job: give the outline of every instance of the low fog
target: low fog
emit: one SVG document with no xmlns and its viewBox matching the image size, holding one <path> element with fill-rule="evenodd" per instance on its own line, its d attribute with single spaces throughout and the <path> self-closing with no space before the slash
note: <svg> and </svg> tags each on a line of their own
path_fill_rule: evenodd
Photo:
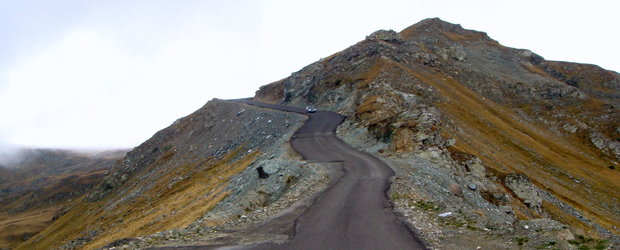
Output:
<svg viewBox="0 0 620 250">
<path fill-rule="evenodd" d="M 106 148 L 85 148 L 61 149 L 53 148 L 55 149 L 47 148 L 33 148 L 29 147 L 0 144 L 0 167 L 11 169 L 19 168 L 25 159 L 32 158 L 33 156 L 42 155 L 38 153 L 55 153 L 54 155 L 61 156 L 65 155 L 70 156 L 77 156 L 93 158 L 116 158 L 123 157 L 126 152 L 130 151 L 130 148 L 112 148 L 114 149 Z"/>
<path fill-rule="evenodd" d="M 0 167 L 10 168 L 15 167 L 16 164 L 19 163 L 23 155 L 23 150 L 20 148 L 14 146 L 4 145 L 0 144 Z"/>
</svg>

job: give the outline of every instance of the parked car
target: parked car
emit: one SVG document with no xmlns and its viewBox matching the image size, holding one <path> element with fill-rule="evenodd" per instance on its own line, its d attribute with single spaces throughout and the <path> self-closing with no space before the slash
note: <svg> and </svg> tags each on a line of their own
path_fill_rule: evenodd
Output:
<svg viewBox="0 0 620 250">
<path fill-rule="evenodd" d="M 307 107 L 305 108 L 308 113 L 314 113 L 316 112 L 316 108 L 312 105 L 307 105 L 309 106 L 305 106 Z"/>
</svg>

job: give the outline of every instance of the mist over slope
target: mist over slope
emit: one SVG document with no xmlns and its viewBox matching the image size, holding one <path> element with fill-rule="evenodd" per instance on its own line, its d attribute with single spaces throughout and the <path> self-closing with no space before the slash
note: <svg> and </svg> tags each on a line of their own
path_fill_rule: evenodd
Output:
<svg viewBox="0 0 620 250">
<path fill-rule="evenodd" d="M 428 247 L 440 249 L 546 247 L 568 248 L 606 246 L 619 243 L 620 191 L 620 75 L 593 65 L 548 61 L 531 51 L 504 47 L 482 32 L 474 31 L 437 19 L 427 19 L 400 32 L 379 30 L 351 47 L 307 66 L 289 77 L 262 87 L 256 93 L 255 100 L 301 107 L 312 103 L 319 109 L 336 111 L 348 117 L 338 129 L 338 136 L 347 143 L 377 156 L 394 168 L 396 175 L 387 194 L 394 203 L 394 209 Z M 292 235 L 261 235 L 256 226 L 283 214 L 321 192 L 332 176 L 328 165 L 306 162 L 289 147 L 288 139 L 306 119 L 301 115 L 260 108 L 232 101 L 212 100 L 199 110 L 162 130 L 127 154 L 92 191 L 73 203 L 67 213 L 42 232 L 18 247 L 24 249 L 51 247 L 73 249 L 123 246 L 137 248 L 205 243 L 248 244 L 267 241 L 286 242 Z"/>
</svg>

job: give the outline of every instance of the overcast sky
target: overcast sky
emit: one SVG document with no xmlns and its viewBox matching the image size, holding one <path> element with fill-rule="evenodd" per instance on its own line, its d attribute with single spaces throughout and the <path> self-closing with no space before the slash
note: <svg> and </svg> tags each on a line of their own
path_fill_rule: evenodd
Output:
<svg viewBox="0 0 620 250">
<path fill-rule="evenodd" d="M 78 147 L 101 148 L 136 146 L 175 120 L 192 112 L 212 98 L 236 98 L 252 96 L 259 86 L 281 79 L 309 64 L 352 45 L 377 29 L 392 29 L 399 31 L 425 18 L 434 17 L 460 24 L 465 28 L 483 31 L 506 46 L 529 49 L 548 59 L 597 64 L 608 69 L 620 71 L 619 7 L 616 1 L 508 1 L 490 0 L 468 1 L 386 1 L 242 1 L 122 0 L 116 1 L 0 0 L 0 144 L 14 144 L 43 147 Z"/>
</svg>

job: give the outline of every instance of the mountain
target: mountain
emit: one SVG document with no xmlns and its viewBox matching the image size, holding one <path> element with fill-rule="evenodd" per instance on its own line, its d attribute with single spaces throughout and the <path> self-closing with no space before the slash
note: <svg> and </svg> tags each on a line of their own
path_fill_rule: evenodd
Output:
<svg viewBox="0 0 620 250">
<path fill-rule="evenodd" d="M 66 206 L 73 200 L 87 192 L 101 180 L 105 174 L 117 160 L 122 159 L 126 151 L 121 150 L 101 152 L 96 155 L 65 150 L 39 149 L 19 149 L 11 155 L 12 161 L 7 161 L 6 166 L 0 167 L 0 228 L 0 247 L 8 247 L 15 246 L 47 227 L 66 210 Z"/>
<path fill-rule="evenodd" d="M 334 110 L 351 118 L 342 126 L 341 137 L 350 143 L 402 166 L 403 183 L 396 182 L 396 186 L 415 187 L 420 177 L 408 175 L 413 171 L 435 171 L 411 165 L 401 158 L 416 162 L 416 155 L 432 154 L 430 159 L 449 169 L 437 176 L 431 173 L 432 180 L 445 179 L 445 183 L 434 188 L 446 188 L 453 182 L 460 186 L 472 185 L 473 193 L 479 193 L 487 201 L 515 215 L 518 220 L 552 218 L 572 227 L 577 233 L 597 236 L 617 234 L 620 218 L 620 197 L 618 163 L 620 156 L 620 75 L 594 65 L 549 61 L 531 51 L 504 47 L 481 32 L 464 29 L 460 26 L 437 19 L 427 19 L 400 32 L 378 31 L 352 47 L 316 62 L 287 78 L 261 88 L 256 99 L 290 105 L 314 104 L 320 109 Z M 411 203 L 410 195 L 437 202 L 438 190 L 416 190 L 403 194 Z M 443 178 L 444 173 L 455 177 L 447 179 Z M 487 212 L 482 217 L 493 218 Z M 529 191 L 522 190 L 525 182 Z"/>
<path fill-rule="evenodd" d="M 393 168 L 396 174 L 387 193 L 394 206 L 394 210 L 429 248 L 453 249 L 458 248 L 604 248 L 620 243 L 620 111 L 620 74 L 593 65 L 550 61 L 528 50 L 505 47 L 485 34 L 434 18 L 424 20 L 399 32 L 382 30 L 373 33 L 349 48 L 311 64 L 286 78 L 264 86 L 257 91 L 254 101 L 301 107 L 311 104 L 321 110 L 335 111 L 347 117 L 336 132 L 344 142 L 378 157 Z M 73 248 L 174 246 L 197 244 L 248 244 L 267 241 L 286 242 L 292 237 L 290 225 L 279 225 L 284 231 L 275 235 L 262 229 L 264 225 L 298 213 L 338 177 L 333 163 L 308 162 L 298 156 L 287 141 L 306 119 L 303 115 L 250 106 L 241 102 L 213 99 L 200 109 L 157 133 L 116 164 L 99 184 L 49 227 L 23 244 L 19 248 Z"/>
<path fill-rule="evenodd" d="M 309 168 L 310 163 L 302 162 L 286 142 L 293 132 L 303 124 L 304 116 L 263 109 L 235 102 L 214 99 L 195 112 L 174 122 L 171 126 L 162 130 L 127 154 L 94 189 L 62 217 L 45 230 L 22 245 L 17 249 L 48 248 L 99 248 L 122 239 L 153 234 L 168 229 L 191 228 L 193 233 L 205 234 L 209 229 L 203 229 L 203 225 L 216 226 L 228 223 L 239 223 L 240 216 L 277 202 L 282 196 L 291 197 L 291 192 L 298 192 L 297 196 L 308 194 L 307 190 L 321 186 L 326 170 Z M 171 236 L 180 237 L 178 231 L 171 231 Z M 162 240 L 154 239 L 150 243 L 157 244 Z M 270 178 L 259 178 L 261 173 L 265 175 Z"/>
</svg>

